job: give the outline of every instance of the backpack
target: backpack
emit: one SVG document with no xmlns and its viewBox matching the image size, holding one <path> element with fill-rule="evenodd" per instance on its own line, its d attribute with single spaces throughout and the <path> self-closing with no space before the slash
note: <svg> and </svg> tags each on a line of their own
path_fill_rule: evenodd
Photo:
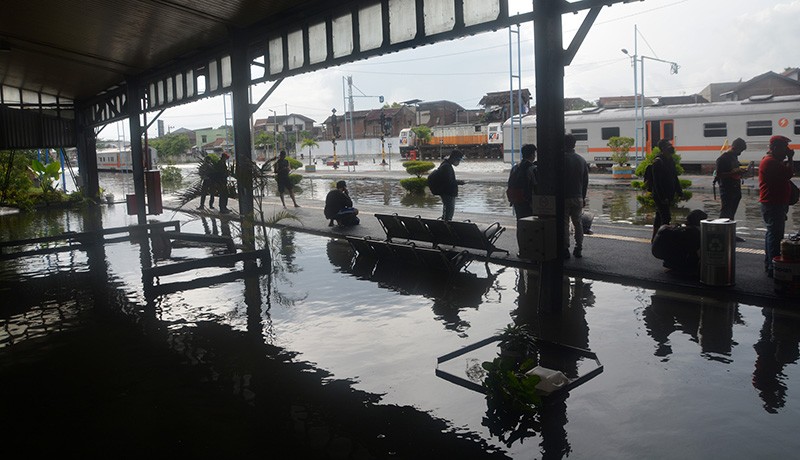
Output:
<svg viewBox="0 0 800 460">
<path fill-rule="evenodd" d="M 433 195 L 440 195 L 445 192 L 445 177 L 443 173 L 440 168 L 435 169 L 428 175 L 427 182 L 428 187 Z"/>
<path fill-rule="evenodd" d="M 644 189 L 648 192 L 653 192 L 653 165 L 651 162 L 646 168 L 643 177 Z"/>
<path fill-rule="evenodd" d="M 527 162 L 516 164 L 511 170 L 507 184 L 506 196 L 512 205 L 526 203 L 530 201 L 530 197 L 528 196 L 527 177 L 528 168 L 533 167 L 532 163 Z M 526 165 L 525 168 L 521 166 Z"/>
</svg>

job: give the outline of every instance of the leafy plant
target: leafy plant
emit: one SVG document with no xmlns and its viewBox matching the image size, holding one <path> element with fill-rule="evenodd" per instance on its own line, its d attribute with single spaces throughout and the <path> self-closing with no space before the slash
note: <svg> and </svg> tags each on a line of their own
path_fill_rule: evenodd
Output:
<svg viewBox="0 0 800 460">
<path fill-rule="evenodd" d="M 487 373 L 482 385 L 486 390 L 487 403 L 490 409 L 496 408 L 516 412 L 533 412 L 542 402 L 541 396 L 535 388 L 542 381 L 538 375 L 526 375 L 527 372 L 536 366 L 536 361 L 532 359 L 524 360 L 520 365 L 516 360 L 502 356 L 498 356 L 491 361 L 482 362 L 482 367 Z"/>
<path fill-rule="evenodd" d="M 425 125 L 419 125 L 421 126 L 412 127 L 411 131 L 415 134 L 417 142 L 421 144 L 427 144 L 431 139 L 433 134 L 431 128 Z"/>
<path fill-rule="evenodd" d="M 508 354 L 529 358 L 535 358 L 538 352 L 535 334 L 531 330 L 527 324 L 510 324 L 498 331 L 500 339 L 499 344 L 502 351 Z"/>
<path fill-rule="evenodd" d="M 161 179 L 165 186 L 174 188 L 180 186 L 182 182 L 183 178 L 182 174 L 179 168 L 172 165 L 161 168 Z"/>
<path fill-rule="evenodd" d="M 427 185 L 427 178 L 423 177 L 413 177 L 409 178 L 401 179 L 399 183 L 403 188 L 411 194 L 420 195 L 425 194 L 425 189 Z"/>
<path fill-rule="evenodd" d="M 41 189 L 43 193 L 55 190 L 55 186 L 60 176 L 60 164 L 55 162 L 45 165 L 36 159 L 32 159 L 31 162 L 30 169 L 37 177 Z"/>
<path fill-rule="evenodd" d="M 415 175 L 416 177 L 420 177 L 435 167 L 434 162 L 415 160 L 403 162 L 402 165 L 408 174 Z"/>
<path fill-rule="evenodd" d="M 149 145 L 157 150 L 159 158 L 163 159 L 165 162 L 170 163 L 174 162 L 175 158 L 187 152 L 191 147 L 191 142 L 186 134 L 168 134 L 149 141 Z"/>
<path fill-rule="evenodd" d="M 609 139 L 607 145 L 612 151 L 611 159 L 616 165 L 623 166 L 628 164 L 628 154 L 635 141 L 631 137 L 614 136 Z"/>
</svg>

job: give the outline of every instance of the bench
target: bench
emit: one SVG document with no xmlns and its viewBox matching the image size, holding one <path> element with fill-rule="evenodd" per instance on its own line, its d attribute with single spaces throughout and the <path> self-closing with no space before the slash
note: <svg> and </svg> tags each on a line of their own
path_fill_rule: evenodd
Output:
<svg viewBox="0 0 800 460">
<path fill-rule="evenodd" d="M 390 242 L 400 239 L 410 242 L 414 241 L 428 243 L 434 248 L 441 245 L 486 251 L 488 256 L 495 252 L 504 252 L 509 255 L 509 251 L 498 248 L 494 244 L 505 229 L 496 221 L 484 229 L 479 228 L 477 224 L 469 221 L 446 221 L 439 219 L 432 219 L 419 217 L 401 216 L 397 214 L 375 214 L 381 225 L 386 235 L 386 241 Z"/>
<path fill-rule="evenodd" d="M 466 251 L 459 252 L 440 248 L 431 248 L 419 247 L 412 243 L 401 243 L 375 240 L 369 237 L 363 237 L 347 236 L 346 239 L 356 253 L 358 258 L 362 258 L 370 260 L 388 260 L 410 265 L 422 266 L 436 270 L 440 270 L 455 273 L 468 265 L 471 261 L 471 255 Z"/>
</svg>

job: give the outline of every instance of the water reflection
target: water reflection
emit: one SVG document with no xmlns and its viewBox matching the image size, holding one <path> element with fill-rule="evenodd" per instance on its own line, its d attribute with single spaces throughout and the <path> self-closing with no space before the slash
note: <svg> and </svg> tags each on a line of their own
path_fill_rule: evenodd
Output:
<svg viewBox="0 0 800 460">
<path fill-rule="evenodd" d="M 734 324 L 742 324 L 743 321 L 738 311 L 738 305 L 734 302 L 699 302 L 695 299 L 677 296 L 670 293 L 656 291 L 651 297 L 651 302 L 643 311 L 643 320 L 649 336 L 655 340 L 656 344 L 654 355 L 662 358 L 664 362 L 668 361 L 673 353 L 670 337 L 674 332 L 680 332 L 688 336 L 692 342 L 700 344 L 702 356 L 709 360 L 730 363 L 732 348 L 737 344 L 732 340 Z"/>
<path fill-rule="evenodd" d="M 408 264 L 400 259 L 379 259 L 355 253 L 349 244 L 341 240 L 330 239 L 325 247 L 329 261 L 343 272 L 377 283 L 379 287 L 406 295 L 418 295 L 433 300 L 432 310 L 437 321 L 441 321 L 447 330 L 454 331 L 461 337 L 467 337 L 467 332 L 470 327 L 469 322 L 462 319 L 460 313 L 467 309 L 477 309 L 484 301 L 485 296 L 491 291 L 499 275 L 504 272 L 506 268 L 499 268 L 494 272 L 488 263 L 481 266 L 484 277 L 472 271 L 462 270 L 453 273 L 413 264 Z"/>
<path fill-rule="evenodd" d="M 784 371 L 786 365 L 797 363 L 800 356 L 800 320 L 796 315 L 778 312 L 772 309 L 764 308 L 762 312 L 764 319 L 758 342 L 753 347 L 757 355 L 753 376 L 752 383 L 763 403 L 764 410 L 769 413 L 777 413 L 786 405 L 788 388 L 788 377 Z"/>
</svg>

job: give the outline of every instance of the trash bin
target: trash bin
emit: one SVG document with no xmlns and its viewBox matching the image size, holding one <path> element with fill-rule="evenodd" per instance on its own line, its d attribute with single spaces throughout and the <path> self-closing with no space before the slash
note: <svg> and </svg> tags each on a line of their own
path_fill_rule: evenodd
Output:
<svg viewBox="0 0 800 460">
<path fill-rule="evenodd" d="M 735 284 L 735 249 L 736 221 L 724 218 L 723 219 L 705 220 L 701 221 L 701 249 L 700 282 L 711 286 L 731 286 Z"/>
</svg>

